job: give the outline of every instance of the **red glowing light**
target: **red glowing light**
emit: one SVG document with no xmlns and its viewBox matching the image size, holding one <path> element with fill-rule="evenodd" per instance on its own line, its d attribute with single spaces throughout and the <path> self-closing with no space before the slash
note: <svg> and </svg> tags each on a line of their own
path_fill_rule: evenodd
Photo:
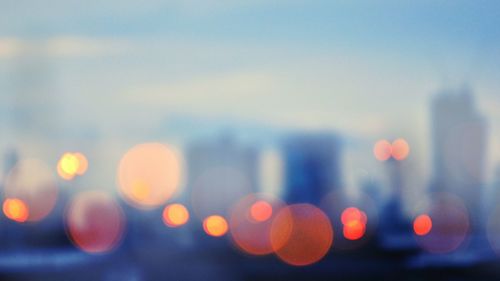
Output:
<svg viewBox="0 0 500 281">
<path fill-rule="evenodd" d="M 66 223 L 69 237 L 74 244 L 83 251 L 90 253 L 101 253 L 110 251 L 118 245 L 122 238 L 125 227 L 125 220 L 123 212 L 121 208 L 110 195 L 100 191 L 92 191 L 79 194 L 72 200 L 66 214 Z"/>
<path fill-rule="evenodd" d="M 341 219 L 342 224 L 346 225 L 353 221 L 358 221 L 363 224 L 367 224 L 367 217 L 365 213 L 357 208 L 353 207 L 348 207 L 350 208 L 347 208 L 342 212 Z"/>
<path fill-rule="evenodd" d="M 268 202 L 261 200 L 256 202 L 251 206 L 250 211 L 251 218 L 257 222 L 263 222 L 269 219 L 272 215 L 273 211 L 272 207 Z"/>
<path fill-rule="evenodd" d="M 432 229 L 432 222 L 431 218 L 427 215 L 419 215 L 414 221 L 413 227 L 414 229 L 415 234 L 419 236 L 424 236 L 428 234 Z"/>
<path fill-rule="evenodd" d="M 357 240 L 361 239 L 364 235 L 366 230 L 366 226 L 361 221 L 357 220 L 353 220 L 344 225 L 343 230 L 343 234 L 346 239 L 351 240 Z"/>
</svg>

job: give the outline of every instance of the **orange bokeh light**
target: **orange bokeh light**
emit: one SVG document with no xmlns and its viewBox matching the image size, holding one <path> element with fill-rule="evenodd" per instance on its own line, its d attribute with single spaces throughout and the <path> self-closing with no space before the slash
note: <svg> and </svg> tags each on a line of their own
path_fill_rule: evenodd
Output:
<svg viewBox="0 0 500 281">
<path fill-rule="evenodd" d="M 189 213 L 187 209 L 184 205 L 176 203 L 166 206 L 163 211 L 163 220 L 166 225 L 170 227 L 178 227 L 182 225 L 186 224 L 189 219 Z"/>
<path fill-rule="evenodd" d="M 294 204 L 280 210 L 273 221 L 271 232 L 271 243 L 274 251 L 278 257 L 286 263 L 296 266 L 303 266 L 312 264 L 322 259 L 327 253 L 331 247 L 333 242 L 333 231 L 332 226 L 327 216 L 321 210 L 314 206 L 309 204 Z"/>
<path fill-rule="evenodd" d="M 357 240 L 361 239 L 364 235 L 366 230 L 366 226 L 361 221 L 357 220 L 352 220 L 343 226 L 343 234 L 346 239 L 351 240 Z"/>
<path fill-rule="evenodd" d="M 36 159 L 23 159 L 10 171 L 5 180 L 4 191 L 5 198 L 16 198 L 22 201 L 27 207 L 29 211 L 27 214 L 28 216 L 26 220 L 32 222 L 39 221 L 48 216 L 53 209 L 57 201 L 58 193 L 58 188 L 55 182 L 54 176 L 49 167 L 41 161 Z"/>
<path fill-rule="evenodd" d="M 267 202 L 263 200 L 260 200 L 251 205 L 250 214 L 251 218 L 257 222 L 263 222 L 268 220 L 272 216 L 273 210 L 272 205 Z"/>
<path fill-rule="evenodd" d="M 376 159 L 380 161 L 384 161 L 388 160 L 391 156 L 392 152 L 392 145 L 386 140 L 380 140 L 374 145 L 373 152 Z"/>
<path fill-rule="evenodd" d="M 208 217 L 203 221 L 203 228 L 206 233 L 211 236 L 218 237 L 222 236 L 227 233 L 228 229 L 228 224 L 226 220 L 226 219 L 221 216 L 217 215 L 213 215 Z"/>
<path fill-rule="evenodd" d="M 85 155 L 81 153 L 78 152 L 73 154 L 77 159 L 78 161 L 78 167 L 76 171 L 76 173 L 77 175 L 82 176 L 87 171 L 88 167 L 88 161 Z"/>
<path fill-rule="evenodd" d="M 413 227 L 415 234 L 419 236 L 424 236 L 428 234 L 432 229 L 432 220 L 429 216 L 424 214 L 419 216 L 414 220 Z"/>
<path fill-rule="evenodd" d="M 406 140 L 402 139 L 396 139 L 392 144 L 392 151 L 391 153 L 393 158 L 400 161 L 405 159 L 409 156 L 410 149 L 409 145 Z"/>
<path fill-rule="evenodd" d="M 341 215 L 341 220 L 342 224 L 346 225 L 353 221 L 358 221 L 362 224 L 366 224 L 367 222 L 367 217 L 365 213 L 357 208 L 353 207 L 349 207 L 344 210 Z"/>
<path fill-rule="evenodd" d="M 240 200 L 231 207 L 229 222 L 231 238 L 237 247 L 246 253 L 253 255 L 265 255 L 273 253 L 273 250 L 270 239 L 270 233 L 275 213 L 285 205 L 278 199 L 268 194 L 250 194 Z"/>
<path fill-rule="evenodd" d="M 77 247 L 86 252 L 91 253 L 103 253 L 111 251 L 120 243 L 125 227 L 125 217 L 121 208 L 111 196 L 104 192 L 98 191 L 90 191 L 79 194 L 71 201 L 67 210 L 65 220 L 68 234 L 71 240 Z"/>
<path fill-rule="evenodd" d="M 120 162 L 117 173 L 117 179 L 120 193 L 126 201 L 128 203 L 135 207 L 148 209 L 156 207 L 162 204 L 173 196 L 177 189 L 180 183 L 181 171 L 180 161 L 177 155 L 172 149 L 165 145 L 158 143 L 144 143 L 136 146 L 129 150 L 123 157 Z"/>
<path fill-rule="evenodd" d="M 6 217 L 14 221 L 19 222 L 26 222 L 29 216 L 29 211 L 28 207 L 22 200 L 14 198 L 8 198 L 4 201 L 3 206 L 3 211 Z"/>
</svg>

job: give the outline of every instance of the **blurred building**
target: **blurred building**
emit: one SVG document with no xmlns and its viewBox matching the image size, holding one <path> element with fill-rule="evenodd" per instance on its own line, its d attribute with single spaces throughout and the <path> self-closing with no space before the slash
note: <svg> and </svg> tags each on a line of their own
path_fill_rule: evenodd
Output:
<svg viewBox="0 0 500 281">
<path fill-rule="evenodd" d="M 221 215 L 226 215 L 233 204 L 248 194 L 257 192 L 258 180 L 258 166 L 259 160 L 257 151 L 254 147 L 240 142 L 232 134 L 226 134 L 212 139 L 203 139 L 193 142 L 187 147 L 186 154 L 188 176 L 187 181 L 186 201 L 192 208 L 200 220 L 207 216 L 216 214 Z"/>
<path fill-rule="evenodd" d="M 481 208 L 481 199 L 485 168 L 487 147 L 487 125 L 486 121 L 477 108 L 471 90 L 463 89 L 457 92 L 445 92 L 433 99 L 431 112 L 433 159 L 433 178 L 431 190 L 435 192 L 447 192 L 456 194 L 463 200 L 469 212 L 473 225 L 478 225 Z"/>
<path fill-rule="evenodd" d="M 340 152 L 341 152 L 339 139 L 335 134 L 327 133 L 317 133 L 315 134 L 300 134 L 288 136 L 284 142 L 283 149 L 285 182 L 284 187 L 284 194 L 285 200 L 289 203 L 300 203 L 305 202 L 315 204 L 319 204 L 322 198 L 329 192 L 340 188 L 341 182 Z"/>
<path fill-rule="evenodd" d="M 390 192 L 389 197 L 383 209 L 381 224 L 383 229 L 388 232 L 401 234 L 408 233 L 409 227 L 409 222 L 403 210 L 403 199 L 402 195 L 405 188 L 404 176 L 402 162 L 391 157 L 385 162 L 388 168 Z"/>
</svg>

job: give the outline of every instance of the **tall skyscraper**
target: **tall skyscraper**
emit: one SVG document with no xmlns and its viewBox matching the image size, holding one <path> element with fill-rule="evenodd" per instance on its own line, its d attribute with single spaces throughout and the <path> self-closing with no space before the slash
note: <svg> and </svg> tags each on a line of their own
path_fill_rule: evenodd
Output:
<svg viewBox="0 0 500 281">
<path fill-rule="evenodd" d="M 298 134 L 289 136 L 285 139 L 283 147 L 285 178 L 285 191 L 284 189 L 285 200 L 289 203 L 306 203 L 319 204 L 322 198 L 329 192 L 339 188 L 341 184 L 340 153 L 340 143 L 339 139 L 336 135 L 328 133 L 316 133 L 314 134 Z"/>
<path fill-rule="evenodd" d="M 464 202 L 469 212 L 473 226 L 478 226 L 481 209 L 481 199 L 486 159 L 488 130 L 486 121 L 477 108 L 472 94 L 469 89 L 463 89 L 457 92 L 445 92 L 435 98 L 432 104 L 432 139 L 434 170 L 432 186 L 431 190 L 435 192 L 448 192 L 458 195 Z"/>
</svg>

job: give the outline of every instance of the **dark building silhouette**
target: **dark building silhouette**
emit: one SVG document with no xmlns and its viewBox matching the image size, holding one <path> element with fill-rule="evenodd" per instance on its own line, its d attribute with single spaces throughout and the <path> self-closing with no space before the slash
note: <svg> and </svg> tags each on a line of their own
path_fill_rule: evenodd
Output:
<svg viewBox="0 0 500 281">
<path fill-rule="evenodd" d="M 329 192 L 340 188 L 341 182 L 340 151 L 341 152 L 339 139 L 335 134 L 327 133 L 301 134 L 291 135 L 286 138 L 283 145 L 283 149 L 285 178 L 284 193 L 285 200 L 289 203 L 306 203 L 319 204 L 322 198 Z"/>
</svg>

